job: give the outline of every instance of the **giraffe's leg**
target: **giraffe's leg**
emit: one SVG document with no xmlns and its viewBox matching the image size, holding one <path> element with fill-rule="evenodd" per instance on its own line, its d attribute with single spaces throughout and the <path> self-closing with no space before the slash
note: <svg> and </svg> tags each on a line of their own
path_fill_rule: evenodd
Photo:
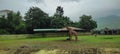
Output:
<svg viewBox="0 0 120 54">
<path fill-rule="evenodd" d="M 78 38 L 78 35 L 76 31 L 73 31 L 74 37 L 75 35 L 75 39 L 77 42 Z"/>
<path fill-rule="evenodd" d="M 72 40 L 72 32 L 70 30 L 69 35 L 70 40 Z"/>
<path fill-rule="evenodd" d="M 76 35 L 75 38 L 76 42 L 78 39 L 78 37 Z"/>
</svg>

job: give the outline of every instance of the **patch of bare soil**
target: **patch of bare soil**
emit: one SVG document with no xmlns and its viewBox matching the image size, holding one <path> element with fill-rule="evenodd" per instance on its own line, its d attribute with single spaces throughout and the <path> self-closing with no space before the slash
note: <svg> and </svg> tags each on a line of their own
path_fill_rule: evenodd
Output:
<svg viewBox="0 0 120 54">
<path fill-rule="evenodd" d="M 1 48 L 0 53 L 1 54 L 120 54 L 120 48 L 79 48 L 79 47 L 75 49 L 73 49 L 70 47 L 65 49 L 65 47 L 60 48 L 59 46 L 52 46 L 45 48 L 39 48 L 39 45 L 38 47 L 24 46 L 20 46 L 20 47 L 12 49 L 8 48 L 2 50 Z"/>
<path fill-rule="evenodd" d="M 120 49 L 116 48 L 81 48 L 77 50 L 71 50 L 73 49 L 67 50 L 60 49 L 46 50 L 41 50 L 35 53 L 36 54 L 120 54 Z"/>
</svg>

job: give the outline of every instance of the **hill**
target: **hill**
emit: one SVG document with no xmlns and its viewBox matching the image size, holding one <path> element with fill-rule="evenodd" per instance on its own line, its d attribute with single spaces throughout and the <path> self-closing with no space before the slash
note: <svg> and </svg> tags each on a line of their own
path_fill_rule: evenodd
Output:
<svg viewBox="0 0 120 54">
<path fill-rule="evenodd" d="M 120 29 L 120 16 L 112 15 L 104 17 L 96 18 L 93 20 L 97 21 L 98 27 L 97 29 L 102 29 L 106 27 L 112 29 Z"/>
</svg>

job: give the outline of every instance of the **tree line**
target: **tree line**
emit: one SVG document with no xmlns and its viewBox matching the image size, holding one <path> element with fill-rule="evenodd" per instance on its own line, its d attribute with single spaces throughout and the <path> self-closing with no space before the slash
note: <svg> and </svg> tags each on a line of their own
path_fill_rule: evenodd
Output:
<svg viewBox="0 0 120 54">
<path fill-rule="evenodd" d="M 52 16 L 50 16 L 39 8 L 37 7 L 30 7 L 28 11 L 26 12 L 24 17 L 22 17 L 19 11 L 17 13 L 12 11 L 7 14 L 7 17 L 4 17 L 4 16 L 0 18 L 0 34 L 20 34 L 29 33 L 33 33 L 33 29 L 46 29 L 57 28 L 61 28 L 65 26 L 65 25 L 70 26 L 72 26 L 84 29 L 87 31 L 89 31 L 93 29 L 97 28 L 97 24 L 96 21 L 92 20 L 92 16 L 83 15 L 81 16 L 79 21 L 77 22 L 75 22 L 71 21 L 69 17 L 68 16 L 64 16 L 64 11 L 62 7 L 60 6 L 59 5 L 56 9 L 56 11 L 54 15 Z"/>
</svg>

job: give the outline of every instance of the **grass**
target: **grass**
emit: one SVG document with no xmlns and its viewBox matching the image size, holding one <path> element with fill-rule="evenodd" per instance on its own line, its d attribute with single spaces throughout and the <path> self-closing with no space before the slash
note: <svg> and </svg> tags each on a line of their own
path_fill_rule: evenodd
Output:
<svg viewBox="0 0 120 54">
<path fill-rule="evenodd" d="M 24 52 L 24 53 L 26 52 L 36 54 L 45 54 L 43 53 L 48 54 L 46 53 L 56 54 L 54 53 L 59 54 L 56 52 L 63 52 L 65 53 L 60 53 L 62 54 L 66 54 L 65 52 L 69 52 L 71 52 L 67 54 L 79 54 L 81 53 L 81 48 L 82 50 L 83 54 L 87 52 L 93 54 L 92 53 L 94 52 L 95 54 L 99 54 L 95 51 L 93 50 L 96 49 L 100 52 L 102 53 L 100 54 L 106 54 L 110 53 L 113 54 L 117 53 L 119 54 L 120 52 L 120 35 L 99 35 L 96 37 L 91 35 L 87 36 L 78 36 L 78 39 L 80 40 L 76 41 L 65 41 L 67 40 L 65 39 L 69 37 L 55 37 L 44 38 L 40 38 L 39 35 L 33 35 L 29 34 L 25 35 L 24 34 L 20 35 L 0 35 L 0 54 L 14 54 L 16 52 L 18 53 Z M 19 48 L 22 46 L 27 46 L 30 48 Z M 19 52 L 19 50 L 17 49 L 21 49 L 21 51 Z M 32 48 L 32 52 L 31 50 Z M 35 38 L 36 37 L 38 38 Z M 49 50 L 46 50 L 47 49 Z M 89 49 L 89 52 L 88 51 Z"/>
<path fill-rule="evenodd" d="M 97 48 L 99 47 L 102 48 L 106 47 L 105 48 L 107 47 L 108 48 L 120 48 L 120 35 L 98 35 L 97 37 L 91 36 L 93 35 L 89 36 L 81 36 L 77 37 L 79 38 L 79 41 L 75 42 L 77 41 L 66 41 L 64 40 L 68 37 L 56 37 L 42 38 L 26 38 L 31 35 L 0 35 L 0 49 L 3 48 L 18 47 L 23 45 L 27 45 L 35 47 L 36 46 L 40 48 L 43 47 L 41 48 L 53 47 L 64 48 L 65 47 L 69 48 L 73 47 L 74 48 L 78 47 L 85 48 L 92 48 L 90 47 L 94 48 L 98 47 Z M 33 35 L 31 36 L 36 36 L 34 35 Z"/>
</svg>

